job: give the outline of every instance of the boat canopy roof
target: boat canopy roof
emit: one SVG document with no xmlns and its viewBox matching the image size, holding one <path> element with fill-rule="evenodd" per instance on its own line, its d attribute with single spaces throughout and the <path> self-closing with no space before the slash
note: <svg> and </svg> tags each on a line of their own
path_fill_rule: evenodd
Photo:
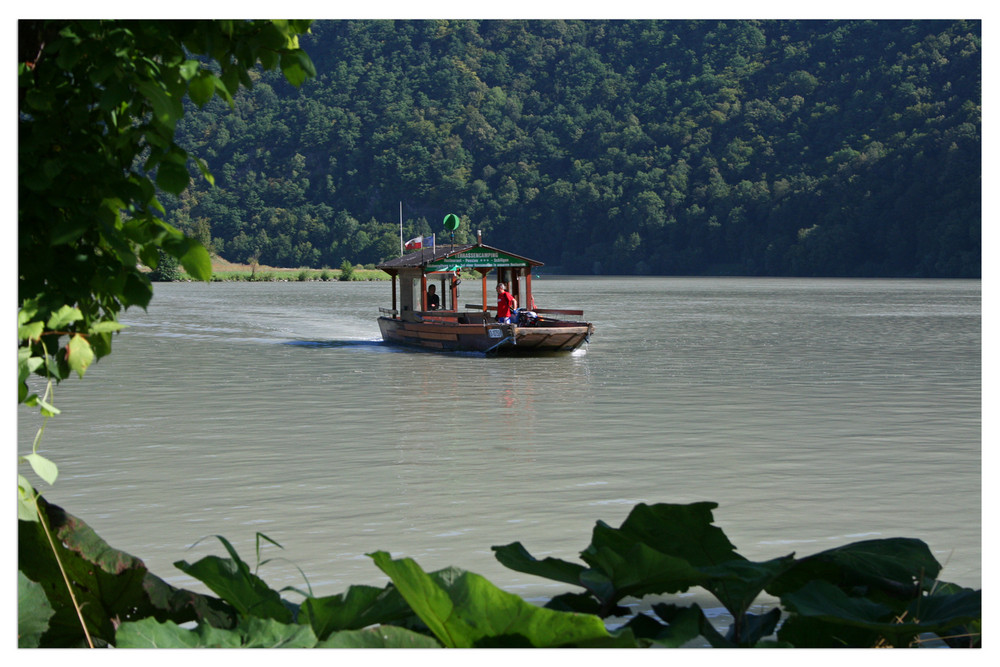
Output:
<svg viewBox="0 0 1000 667">
<path fill-rule="evenodd" d="M 393 274 L 401 270 L 418 268 L 424 273 L 463 270 L 479 270 L 485 273 L 494 268 L 521 267 L 525 268 L 543 266 L 543 263 L 486 245 L 479 243 L 460 245 L 439 245 L 419 250 L 379 264 L 377 268 Z"/>
</svg>

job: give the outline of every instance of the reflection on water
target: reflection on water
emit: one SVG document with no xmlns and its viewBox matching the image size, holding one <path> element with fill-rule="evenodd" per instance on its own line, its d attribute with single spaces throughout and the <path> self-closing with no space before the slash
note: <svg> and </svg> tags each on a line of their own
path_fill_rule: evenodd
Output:
<svg viewBox="0 0 1000 667">
<path fill-rule="evenodd" d="M 978 282 L 695 279 L 556 279 L 543 276 L 533 282 L 539 306 L 582 307 L 596 329 L 590 345 L 573 354 L 528 359 L 432 353 L 383 345 L 374 318 L 390 296 L 388 283 L 235 283 L 158 285 L 149 313 L 130 313 L 113 355 L 56 391 L 63 413 L 46 428 L 45 451 L 60 464 L 61 477 L 48 496 L 91 523 L 111 544 L 145 559 L 153 571 L 182 585 L 195 587 L 171 562 L 223 551 L 207 536 L 223 534 L 251 561 L 256 530 L 278 541 L 286 550 L 260 572 L 272 586 L 302 585 L 300 567 L 317 594 L 335 594 L 351 584 L 385 582 L 366 554 L 379 549 L 414 558 L 427 569 L 456 565 L 481 573 L 505 588 L 531 597 L 563 592 L 568 588 L 507 570 L 494 561 L 490 546 L 521 540 L 534 555 L 575 559 L 588 542 L 596 519 L 617 525 L 636 502 L 720 502 L 715 518 L 743 555 L 762 560 L 794 551 L 802 555 L 858 539 L 904 535 L 925 539 L 945 566 L 945 579 L 980 586 L 980 286 Z M 27 451 L 36 425 L 21 412 L 18 451 Z"/>
</svg>

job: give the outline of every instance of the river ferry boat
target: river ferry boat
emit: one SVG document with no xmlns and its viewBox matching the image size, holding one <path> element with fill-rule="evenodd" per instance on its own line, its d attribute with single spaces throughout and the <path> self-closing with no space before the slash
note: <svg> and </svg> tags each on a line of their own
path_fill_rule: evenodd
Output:
<svg viewBox="0 0 1000 667">
<path fill-rule="evenodd" d="M 478 232 L 476 244 L 432 245 L 380 264 L 378 268 L 388 273 L 392 279 L 392 308 L 380 308 L 379 325 L 384 342 L 442 351 L 465 351 L 489 354 L 530 354 L 573 351 L 588 341 L 594 330 L 593 323 L 567 318 L 582 318 L 583 311 L 535 308 L 532 293 L 532 271 L 544 263 L 482 244 L 482 234 Z M 509 323 L 498 321 L 495 295 L 496 284 L 502 284 L 520 307 L 513 311 Z M 480 303 L 465 304 L 460 310 L 460 290 L 464 292 L 470 288 L 482 294 Z M 480 274 L 482 285 L 461 281 L 462 272 Z"/>
</svg>

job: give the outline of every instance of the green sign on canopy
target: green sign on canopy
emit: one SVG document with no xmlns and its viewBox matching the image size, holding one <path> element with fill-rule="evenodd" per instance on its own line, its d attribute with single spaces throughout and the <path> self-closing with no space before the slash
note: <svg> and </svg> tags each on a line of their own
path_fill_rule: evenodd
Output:
<svg viewBox="0 0 1000 667">
<path fill-rule="evenodd" d="M 473 247 L 459 254 L 449 256 L 428 264 L 425 270 L 432 271 L 454 270 L 456 268 L 521 267 L 529 266 L 529 262 L 523 258 L 516 257 L 496 250 Z"/>
</svg>

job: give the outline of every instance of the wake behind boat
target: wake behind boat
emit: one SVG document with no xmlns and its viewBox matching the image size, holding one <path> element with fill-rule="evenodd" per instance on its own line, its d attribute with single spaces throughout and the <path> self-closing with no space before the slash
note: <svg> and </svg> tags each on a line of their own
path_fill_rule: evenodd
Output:
<svg viewBox="0 0 1000 667">
<path fill-rule="evenodd" d="M 588 342 L 593 330 L 592 323 L 564 318 L 582 316 L 584 311 L 534 308 L 531 283 L 532 270 L 544 263 L 523 257 L 483 244 L 480 232 L 476 244 L 430 246 L 383 263 L 377 267 L 392 277 L 392 309 L 380 308 L 379 324 L 384 342 L 435 350 L 470 351 L 494 354 L 523 354 L 571 351 Z M 479 273 L 481 277 L 481 302 L 458 308 L 460 276 L 462 271 Z M 502 286 L 522 307 L 511 312 L 510 322 L 498 321 L 496 305 L 489 306 L 491 281 Z"/>
</svg>

